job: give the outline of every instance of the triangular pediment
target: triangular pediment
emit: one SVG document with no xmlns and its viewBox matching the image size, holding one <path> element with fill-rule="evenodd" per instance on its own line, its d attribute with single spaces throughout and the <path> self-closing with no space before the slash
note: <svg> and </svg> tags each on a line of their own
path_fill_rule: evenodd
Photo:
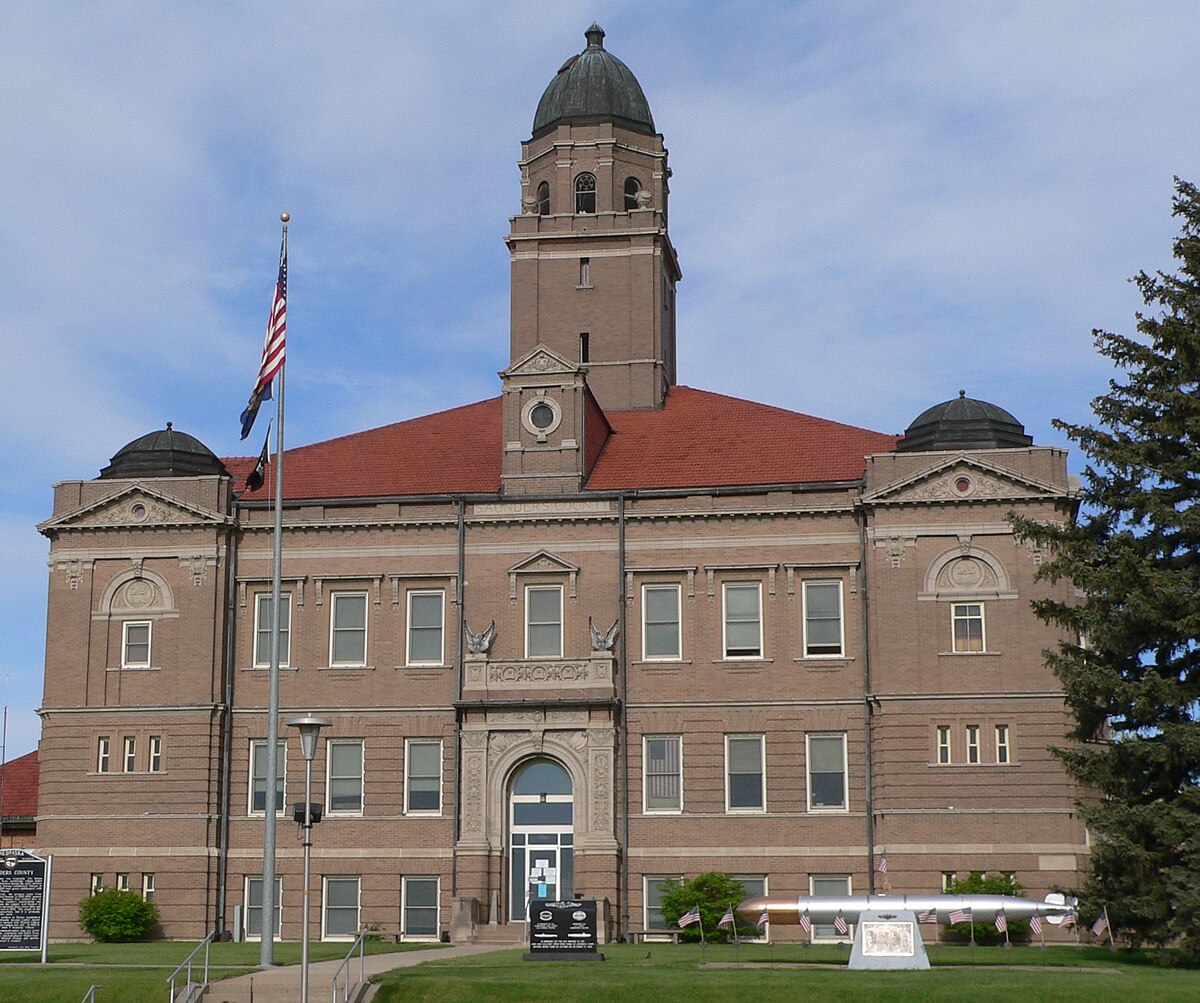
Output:
<svg viewBox="0 0 1200 1003">
<path fill-rule="evenodd" d="M 522 560 L 508 569 L 510 575 L 522 573 L 564 573 L 575 574 L 580 570 L 578 566 L 571 563 L 546 550 L 541 550 Z"/>
<path fill-rule="evenodd" d="M 564 375 L 573 375 L 580 372 L 581 367 L 569 361 L 543 345 L 539 344 L 526 354 L 512 363 L 508 368 L 499 374 L 503 378 L 518 376 Z"/>
<path fill-rule="evenodd" d="M 1026 500 L 1032 498 L 1065 497 L 1067 492 L 1062 488 L 964 454 L 958 454 L 943 459 L 902 479 L 879 487 L 863 495 L 863 501 L 872 504 L 928 504 L 965 501 Z"/>
<path fill-rule="evenodd" d="M 39 524 L 37 530 L 47 535 L 67 529 L 89 530 L 115 528 L 166 528 L 226 525 L 231 519 L 214 510 L 188 503 L 142 484 L 130 485 L 102 498 L 56 516 Z"/>
</svg>

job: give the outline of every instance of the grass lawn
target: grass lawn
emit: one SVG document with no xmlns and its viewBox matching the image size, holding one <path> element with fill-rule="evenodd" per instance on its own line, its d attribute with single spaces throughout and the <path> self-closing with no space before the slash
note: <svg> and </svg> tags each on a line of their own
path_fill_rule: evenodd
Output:
<svg viewBox="0 0 1200 1003">
<path fill-rule="evenodd" d="M 78 1003 L 92 983 L 103 986 L 98 998 L 104 1003 L 152 1003 L 166 998 L 167 978 L 196 944 L 192 942 L 159 941 L 133 944 L 50 944 L 49 964 L 44 968 L 36 963 L 41 959 L 37 952 L 0 952 L 0 1001 L 26 1003 Z M 260 948 L 258 943 L 226 943 L 212 944 L 210 956 L 210 981 L 256 971 Z M 350 944 L 315 942 L 310 945 L 310 960 L 341 959 L 347 953 Z M 373 941 L 366 943 L 368 954 L 436 948 L 435 944 L 401 944 Z M 300 964 L 300 944 L 276 943 L 275 959 L 278 964 Z M 203 951 L 198 957 L 203 965 Z"/>
<path fill-rule="evenodd" d="M 375 1002 L 482 1003 L 658 1003 L 728 1003 L 739 999 L 759 1003 L 806 1001 L 849 1003 L 952 1003 L 970 999 L 974 1003 L 1065 1003 L 1113 1001 L 1119 1003 L 1193 1003 L 1200 998 L 1200 971 L 1167 969 L 1157 963 L 1157 956 L 1146 952 L 1111 952 L 1102 948 L 988 948 L 942 947 L 930 949 L 932 972 L 853 972 L 815 967 L 822 963 L 846 965 L 847 948 L 751 945 L 740 949 L 741 967 L 716 967 L 737 961 L 733 946 L 715 945 L 707 949 L 703 965 L 698 945 L 604 945 L 605 962 L 523 962 L 520 950 L 428 963 L 383 975 Z M 799 962 L 794 967 L 771 967 L 770 963 Z"/>
</svg>

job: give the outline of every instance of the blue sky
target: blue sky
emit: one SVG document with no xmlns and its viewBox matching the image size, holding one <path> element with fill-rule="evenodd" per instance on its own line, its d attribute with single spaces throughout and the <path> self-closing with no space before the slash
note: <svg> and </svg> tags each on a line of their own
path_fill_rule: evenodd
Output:
<svg viewBox="0 0 1200 1003">
<path fill-rule="evenodd" d="M 540 94 L 595 17 L 607 32 L 606 47 L 637 74 L 672 156 L 671 229 L 684 272 L 679 297 L 679 382 L 895 433 L 927 406 L 965 391 L 1012 410 L 1040 444 L 1066 445 L 1050 419 L 1082 421 L 1111 374 L 1092 349 L 1091 328 L 1132 332 L 1138 269 L 1170 268 L 1172 175 L 1199 181 L 1200 4 L 1180 2 L 540 3 L 39 3 L 0 6 L 6 53 L 0 70 L 0 329 L 7 369 L 0 404 L 0 623 L 0 668 L 11 758 L 36 746 L 44 648 L 47 543 L 33 527 L 50 514 L 52 482 L 93 476 L 125 442 L 170 420 L 223 455 L 244 454 L 237 422 L 256 369 L 275 270 L 281 209 L 290 211 L 288 441 L 299 445 L 494 395 L 508 356 L 507 217 L 520 210 L 517 160 Z"/>
</svg>

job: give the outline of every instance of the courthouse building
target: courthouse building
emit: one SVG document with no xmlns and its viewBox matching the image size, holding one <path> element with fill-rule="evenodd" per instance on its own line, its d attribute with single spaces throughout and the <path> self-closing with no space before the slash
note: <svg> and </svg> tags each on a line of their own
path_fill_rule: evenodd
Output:
<svg viewBox="0 0 1200 1003">
<path fill-rule="evenodd" d="M 1059 684 L 1042 659 L 1059 637 L 1031 614 L 1030 600 L 1068 592 L 1034 580 L 1043 553 L 1013 536 L 1008 514 L 1069 520 L 1075 504 L 1063 450 L 1035 445 L 1007 410 L 960 394 L 919 414 L 900 437 L 676 384 L 678 258 L 668 231 L 669 158 L 640 85 L 594 27 L 543 93 L 524 143 L 507 244 L 511 260 L 511 346 L 496 398 L 294 449 L 285 458 L 281 721 L 307 711 L 331 717 L 315 759 L 316 795 L 326 814 L 315 833 L 311 922 L 323 938 L 347 938 L 369 923 L 416 938 L 499 938 L 522 931 L 528 892 L 597 898 L 608 938 L 664 928 L 658 905 L 664 879 L 720 869 L 769 894 L 939 890 L 949 873 L 1012 872 L 1032 895 L 1077 882 L 1089 852 L 1072 785 L 1048 750 L 1070 727 Z M 289 806 L 304 799 L 298 735 L 280 725 L 280 785 L 273 800 L 265 788 L 272 534 L 270 487 L 246 489 L 252 458 L 222 458 L 170 424 L 121 448 L 95 479 L 56 484 L 53 513 L 39 528 L 50 540 L 49 612 L 36 842 L 54 857 L 52 937 L 80 936 L 76 904 L 95 887 L 127 886 L 155 898 L 166 936 L 197 939 L 212 928 L 260 934 L 263 812 L 278 805 L 279 930 L 287 940 L 300 936 L 301 852 Z"/>
</svg>

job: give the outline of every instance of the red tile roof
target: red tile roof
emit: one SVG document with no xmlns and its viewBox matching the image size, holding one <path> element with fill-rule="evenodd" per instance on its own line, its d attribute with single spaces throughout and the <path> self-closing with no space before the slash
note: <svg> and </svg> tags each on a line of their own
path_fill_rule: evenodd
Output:
<svg viewBox="0 0 1200 1003">
<path fill-rule="evenodd" d="M 3 818 L 22 817 L 31 817 L 37 815 L 39 772 L 37 750 L 7 762 L 0 770 L 3 777 L 3 802 L 0 814 Z"/>
<path fill-rule="evenodd" d="M 674 386 L 662 410 L 607 413 L 612 430 L 586 485 L 591 490 L 665 489 L 846 481 L 861 478 L 868 453 L 892 451 L 899 437 L 710 392 Z M 502 439 L 501 398 L 493 399 L 287 451 L 285 467 L 286 497 L 303 499 L 499 492 Z M 224 461 L 240 485 L 255 463 L 254 458 L 231 458 Z M 243 494 L 244 499 L 267 499 L 268 489 Z"/>
</svg>

